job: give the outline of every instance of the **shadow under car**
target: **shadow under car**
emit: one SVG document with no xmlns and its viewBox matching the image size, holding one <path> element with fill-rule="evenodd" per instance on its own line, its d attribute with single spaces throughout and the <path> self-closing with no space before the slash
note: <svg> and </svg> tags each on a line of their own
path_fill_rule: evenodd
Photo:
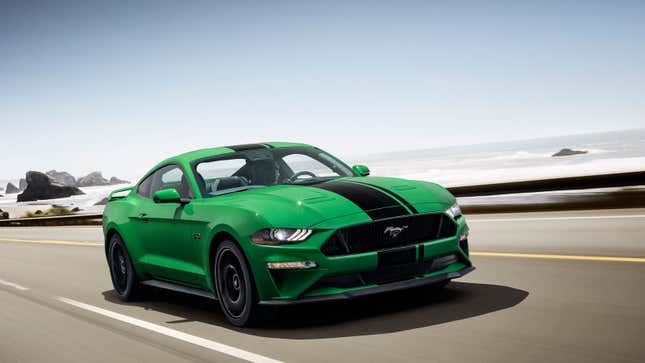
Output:
<svg viewBox="0 0 645 363">
<path fill-rule="evenodd" d="M 152 310 L 176 316 L 177 319 L 165 322 L 170 324 L 197 321 L 243 332 L 247 334 L 276 338 L 295 339 L 310 339 L 381 334 L 432 326 L 491 313 L 512 307 L 520 303 L 530 294 L 526 291 L 506 286 L 465 282 L 452 282 L 442 290 L 432 286 L 376 295 L 353 300 L 278 307 L 269 309 L 270 315 L 259 327 L 242 329 L 232 327 L 226 320 L 217 301 L 196 296 L 158 289 L 150 289 L 143 300 L 126 303 L 119 300 L 114 290 L 103 292 L 105 299 L 113 303 L 139 306 L 147 310 Z"/>
</svg>

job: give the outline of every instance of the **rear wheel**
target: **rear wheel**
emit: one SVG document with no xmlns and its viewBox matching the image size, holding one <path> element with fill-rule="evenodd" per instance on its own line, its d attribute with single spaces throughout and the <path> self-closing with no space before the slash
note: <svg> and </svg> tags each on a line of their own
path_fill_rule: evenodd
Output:
<svg viewBox="0 0 645 363">
<path fill-rule="evenodd" d="M 126 301 L 131 301 L 140 296 L 141 287 L 138 280 L 129 255 L 127 250 L 121 238 L 118 234 L 114 234 L 110 240 L 108 252 L 108 263 L 114 288 L 121 300 Z"/>
<path fill-rule="evenodd" d="M 243 253 L 239 247 L 231 241 L 225 240 L 219 244 L 216 253 L 213 269 L 218 298 L 222 309 L 228 321 L 235 326 L 248 326 L 258 322 L 261 314 L 254 282 L 249 268 Z"/>
</svg>

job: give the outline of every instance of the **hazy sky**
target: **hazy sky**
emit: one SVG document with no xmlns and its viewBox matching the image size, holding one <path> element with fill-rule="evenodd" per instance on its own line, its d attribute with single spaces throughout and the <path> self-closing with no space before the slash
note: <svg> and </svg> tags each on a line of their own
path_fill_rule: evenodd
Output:
<svg viewBox="0 0 645 363">
<path fill-rule="evenodd" d="M 27 170 L 63 169 L 77 175 L 98 169 L 106 174 L 134 178 L 166 156 L 196 148 L 268 140 L 289 140 L 313 143 L 342 156 L 380 151 L 409 149 L 641 127 L 645 126 L 645 2 L 593 1 L 558 2 L 478 1 L 224 1 L 220 2 L 156 1 L 120 2 L 110 1 L 0 1 L 0 178 L 18 178 Z"/>
</svg>

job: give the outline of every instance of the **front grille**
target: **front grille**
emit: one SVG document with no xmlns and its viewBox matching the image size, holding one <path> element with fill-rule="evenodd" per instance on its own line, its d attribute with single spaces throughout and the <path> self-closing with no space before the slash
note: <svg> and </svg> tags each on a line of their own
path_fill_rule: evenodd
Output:
<svg viewBox="0 0 645 363">
<path fill-rule="evenodd" d="M 456 234 L 456 226 L 450 217 L 442 213 L 420 214 L 387 219 L 346 227 L 338 230 L 326 241 L 320 250 L 327 256 L 336 256 L 375 251 L 391 248 L 411 245 L 453 236 Z"/>
</svg>

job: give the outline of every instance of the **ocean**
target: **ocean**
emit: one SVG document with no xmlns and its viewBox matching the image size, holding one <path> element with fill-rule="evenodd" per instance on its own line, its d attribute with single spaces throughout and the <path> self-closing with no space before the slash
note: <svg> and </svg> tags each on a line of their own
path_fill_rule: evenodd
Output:
<svg viewBox="0 0 645 363">
<path fill-rule="evenodd" d="M 347 161 L 353 164 L 366 164 L 370 169 L 372 175 L 398 177 L 417 180 L 426 180 L 436 182 L 446 186 L 453 186 L 583 175 L 645 170 L 645 129 L 556 137 L 508 142 L 434 148 L 430 146 L 424 150 L 401 151 L 350 157 Z M 125 185 L 115 185 L 98 187 L 80 188 L 87 194 L 73 197 L 39 202 L 80 208 L 86 211 L 101 211 L 103 206 L 93 206 L 111 191 Z M 16 203 L 16 193 L 0 197 L 0 208 L 23 206 L 36 203 Z M 563 148 L 588 151 L 589 153 L 562 157 L 550 156 Z M 548 198 L 548 193 L 536 193 L 531 200 Z M 0 180 L 0 186 L 4 187 L 10 181 L 17 185 L 18 179 Z M 524 195 L 503 199 L 507 201 L 529 197 Z M 475 203 L 478 199 L 488 200 L 495 197 L 477 198 L 470 200 Z M 143 170 L 149 166 L 142 166 Z"/>
<path fill-rule="evenodd" d="M 433 181 L 446 186 L 453 186 L 560 177 L 645 170 L 645 129 L 556 137 L 498 143 L 432 148 L 420 150 L 384 153 L 351 158 L 353 163 L 366 164 L 374 175 Z M 589 151 L 585 154 L 559 157 L 550 156 L 564 148 Z"/>
</svg>

